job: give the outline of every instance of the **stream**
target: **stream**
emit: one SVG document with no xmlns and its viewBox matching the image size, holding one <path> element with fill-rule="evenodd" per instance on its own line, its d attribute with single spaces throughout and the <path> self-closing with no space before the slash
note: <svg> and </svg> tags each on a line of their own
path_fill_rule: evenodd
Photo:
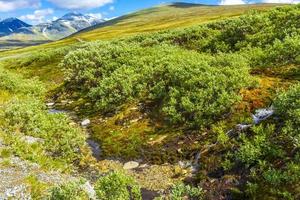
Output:
<svg viewBox="0 0 300 200">
<path fill-rule="evenodd" d="M 88 145 L 92 152 L 93 157 L 98 161 L 102 159 L 102 152 L 100 144 L 96 141 L 92 139 L 91 134 L 88 128 L 90 124 L 91 123 L 89 119 L 79 119 L 76 113 L 64 110 L 60 110 L 55 107 L 55 103 L 47 103 L 48 112 L 51 114 L 58 114 L 63 113 L 69 116 L 73 122 L 80 125 L 85 132 L 87 133 L 88 137 L 86 141 L 87 145 Z M 232 129 L 227 132 L 227 135 L 231 136 L 235 136 L 236 132 L 240 132 L 250 128 L 253 126 L 258 124 L 272 116 L 274 113 L 274 109 L 272 106 L 268 108 L 259 109 L 255 111 L 255 114 L 252 114 L 252 119 L 253 119 L 252 123 L 248 124 L 238 124 Z M 179 161 L 179 165 L 184 168 L 191 168 L 191 169 L 193 173 L 197 172 L 200 166 L 199 161 L 201 157 L 202 152 L 199 151 L 194 157 L 191 161 Z"/>
</svg>

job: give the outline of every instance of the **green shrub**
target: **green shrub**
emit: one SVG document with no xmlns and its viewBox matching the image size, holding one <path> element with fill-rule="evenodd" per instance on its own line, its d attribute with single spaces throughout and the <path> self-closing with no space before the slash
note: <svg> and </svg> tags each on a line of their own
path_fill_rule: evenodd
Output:
<svg viewBox="0 0 300 200">
<path fill-rule="evenodd" d="M 145 48 L 135 44 L 119 43 L 120 44 L 102 43 L 92 45 L 87 49 L 81 49 L 71 53 L 66 57 L 62 63 L 66 73 L 66 79 L 69 89 L 78 90 L 85 95 L 102 113 L 116 111 L 120 106 L 133 100 L 143 101 L 150 100 L 160 105 L 160 112 L 172 123 L 185 123 L 193 126 L 197 126 L 209 123 L 214 119 L 229 111 L 231 106 L 239 100 L 238 92 L 242 88 L 251 85 L 251 79 L 249 75 L 247 62 L 242 56 L 236 55 L 227 55 L 221 54 L 214 57 L 184 50 L 167 45 Z"/>
<path fill-rule="evenodd" d="M 87 200 L 89 199 L 88 195 L 85 190 L 84 192 L 83 186 L 82 188 L 83 182 L 81 181 L 75 181 L 65 184 L 61 185 L 57 187 L 52 188 L 50 192 L 49 199 L 52 200 Z"/>
<path fill-rule="evenodd" d="M 245 168 L 249 170 L 248 183 L 246 187 L 246 194 L 248 194 L 251 199 L 262 199 L 271 197 L 277 199 L 297 199 L 299 192 L 300 170 L 300 155 L 297 149 L 300 147 L 299 143 L 300 125 L 299 121 L 300 117 L 300 103 L 299 99 L 300 89 L 300 85 L 296 84 L 286 91 L 278 95 L 278 96 L 274 101 L 274 106 L 279 122 L 275 125 L 269 122 L 265 122 L 261 125 L 254 127 L 251 131 L 241 135 L 238 141 L 240 146 L 238 152 L 232 155 L 233 159 L 237 159 L 245 164 Z"/>
<path fill-rule="evenodd" d="M 23 158 L 38 162 L 45 160 L 50 160 L 62 162 L 65 165 L 69 165 L 80 159 L 82 155 L 80 151 L 85 145 L 85 136 L 78 127 L 76 128 L 69 125 L 70 121 L 66 115 L 62 114 L 49 114 L 44 105 L 41 101 L 34 98 L 29 98 L 25 99 L 13 99 L 5 105 L 0 113 L 1 118 L 5 120 L 1 127 L 6 136 L 7 140 L 13 148 L 14 152 L 15 153 Z M 25 136 L 33 136 L 44 141 L 36 144 L 28 144 L 21 139 Z"/>
<path fill-rule="evenodd" d="M 171 190 L 169 198 L 171 200 L 179 200 L 186 199 L 195 200 L 199 200 L 203 199 L 204 195 L 204 193 L 202 189 L 198 187 L 193 187 L 189 185 L 186 185 L 181 183 L 174 186 Z"/>
<path fill-rule="evenodd" d="M 4 70 L 0 65 L 0 90 L 6 90 L 13 94 L 21 94 L 30 95 L 34 96 L 39 97 L 44 94 L 45 90 L 45 89 L 39 81 L 35 78 L 26 80 L 21 77 L 20 75 L 14 73 L 8 72 L 10 71 Z"/>
<path fill-rule="evenodd" d="M 288 91 L 281 94 L 275 99 L 274 103 L 274 107 L 275 107 L 277 112 L 285 122 L 285 124 L 283 128 L 282 127 L 282 131 L 287 137 L 287 141 L 291 141 L 294 146 L 296 147 L 300 147 L 300 93 L 300 84 L 291 87 Z"/>
<path fill-rule="evenodd" d="M 141 200 L 141 193 L 140 188 L 136 182 L 131 178 L 120 172 L 112 172 L 107 175 L 102 177 L 96 182 L 95 187 L 96 193 L 98 198 L 102 200 L 112 200 L 110 199 L 119 200 Z"/>
</svg>

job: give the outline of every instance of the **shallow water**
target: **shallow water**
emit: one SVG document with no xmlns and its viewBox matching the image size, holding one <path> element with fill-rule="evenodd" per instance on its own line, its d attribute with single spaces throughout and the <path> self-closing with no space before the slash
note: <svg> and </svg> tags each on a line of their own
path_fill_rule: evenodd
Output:
<svg viewBox="0 0 300 200">
<path fill-rule="evenodd" d="M 102 159 L 101 158 L 102 152 L 100 145 L 95 141 L 91 139 L 87 139 L 87 141 L 86 141 L 92 151 L 92 153 L 93 157 L 97 159 L 98 160 Z"/>
</svg>

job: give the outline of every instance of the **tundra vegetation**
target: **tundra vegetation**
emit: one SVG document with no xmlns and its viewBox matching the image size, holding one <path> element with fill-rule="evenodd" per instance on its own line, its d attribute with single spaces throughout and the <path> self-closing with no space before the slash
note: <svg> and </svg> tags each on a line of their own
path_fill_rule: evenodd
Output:
<svg viewBox="0 0 300 200">
<path fill-rule="evenodd" d="M 67 47 L 47 50 L 13 60 L 3 61 L 0 70 L 0 89 L 1 115 L 0 128 L 1 138 L 6 147 L 0 151 L 5 155 L 16 155 L 26 160 L 38 163 L 48 169 L 58 169 L 64 171 L 79 171 L 83 169 L 100 168 L 92 157 L 85 142 L 87 135 L 82 129 L 70 123 L 71 119 L 65 114 L 51 115 L 43 104 L 48 97 L 57 102 L 67 100 L 73 102 L 61 107 L 66 110 L 75 111 L 79 117 L 89 117 L 92 122 L 90 129 L 92 138 L 101 144 L 103 158 L 110 158 L 127 160 L 140 159 L 152 164 L 175 163 L 196 158 L 197 172 L 187 184 L 178 183 L 161 193 L 160 199 L 296 199 L 300 198 L 300 67 L 300 5 L 277 7 L 264 12 L 254 11 L 236 18 L 225 19 L 190 27 L 100 41 L 72 45 Z M 142 199 L 141 183 L 127 174 L 119 171 L 107 173 L 93 181 L 97 199 Z M 89 195 L 81 188 L 85 181 L 74 181 L 43 191 L 52 199 L 88 199 Z M 275 114 L 259 123 L 253 123 L 250 115 L 258 109 L 272 107 Z M 29 144 L 24 142 L 24 135 L 39 138 L 44 142 Z M 241 130 L 235 127 L 239 124 L 249 124 L 248 128 Z M 37 71 L 40 79 L 29 79 Z M 50 76 L 46 74 L 49 69 L 53 70 Z"/>
</svg>

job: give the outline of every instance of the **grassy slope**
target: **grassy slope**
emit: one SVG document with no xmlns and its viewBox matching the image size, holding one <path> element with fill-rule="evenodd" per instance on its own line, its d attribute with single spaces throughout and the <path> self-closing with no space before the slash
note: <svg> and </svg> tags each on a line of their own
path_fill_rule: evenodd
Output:
<svg viewBox="0 0 300 200">
<path fill-rule="evenodd" d="M 13 63 L 11 58 L 5 65 L 16 70 L 21 73 L 26 75 L 26 77 L 38 76 L 41 80 L 46 82 L 48 87 L 52 89 L 56 87 L 63 79 L 61 71 L 58 65 L 63 56 L 57 56 L 50 61 L 32 63 L 23 65 L 18 63 L 25 62 L 28 57 L 41 49 L 47 48 L 54 49 L 53 47 L 70 46 L 79 42 L 79 38 L 83 40 L 91 40 L 115 38 L 138 33 L 162 30 L 164 29 L 189 26 L 206 22 L 213 20 L 236 16 L 246 12 L 252 9 L 257 9 L 264 10 L 268 8 L 276 6 L 276 4 L 266 4 L 250 5 L 246 6 L 242 5 L 238 6 L 210 6 L 194 5 L 184 4 L 186 5 L 178 4 L 176 6 L 172 5 L 166 6 L 156 7 L 144 10 L 113 20 L 101 27 L 98 27 L 88 31 L 83 31 L 64 40 L 39 46 L 31 47 L 13 51 L 3 52 L 0 56 L 18 56 L 17 58 L 18 62 L 13 61 Z M 117 132 L 121 132 L 122 137 L 121 141 L 118 145 L 122 145 L 123 138 L 126 145 L 126 137 L 131 134 L 133 129 L 136 130 L 141 129 L 148 133 L 149 137 L 153 137 L 154 142 L 161 139 L 168 130 L 162 131 L 162 135 L 156 133 L 155 129 L 148 120 L 144 120 L 127 130 L 120 131 L 120 127 L 114 125 L 116 121 L 128 118 L 134 118 L 135 113 L 129 112 L 111 119 L 104 125 L 95 121 L 94 132 L 106 134 L 112 130 Z M 178 132 L 176 130 L 172 130 L 175 136 Z M 158 144 L 157 151 L 161 148 Z M 136 106 L 134 105 L 129 105 L 129 111 L 131 106 Z M 96 136 L 100 138 L 101 138 L 101 134 Z"/>
<path fill-rule="evenodd" d="M 89 30 L 87 30 L 73 36 L 85 40 L 104 39 L 117 37 L 139 33 L 156 31 L 180 27 L 184 27 L 229 17 L 238 16 L 252 9 L 264 10 L 271 7 L 274 7 L 274 4 L 261 4 L 255 5 L 217 6 L 211 6 L 187 4 L 173 4 L 175 5 L 161 6 L 144 10 L 118 18 L 98 27 L 94 27 Z"/>
<path fill-rule="evenodd" d="M 84 41 L 90 41 L 102 39 L 111 39 L 140 33 L 157 31 L 181 27 L 185 27 L 220 19 L 238 16 L 249 11 L 254 9 L 259 10 L 265 10 L 280 5 L 278 4 L 261 4 L 245 5 L 223 6 L 208 6 L 192 4 L 173 4 L 175 5 L 160 6 L 144 10 L 123 16 L 107 22 L 101 25 L 86 30 L 59 41 L 31 47 L 15 50 L 0 52 L 0 57 L 5 56 L 38 50 L 46 48 L 56 48 Z"/>
</svg>

